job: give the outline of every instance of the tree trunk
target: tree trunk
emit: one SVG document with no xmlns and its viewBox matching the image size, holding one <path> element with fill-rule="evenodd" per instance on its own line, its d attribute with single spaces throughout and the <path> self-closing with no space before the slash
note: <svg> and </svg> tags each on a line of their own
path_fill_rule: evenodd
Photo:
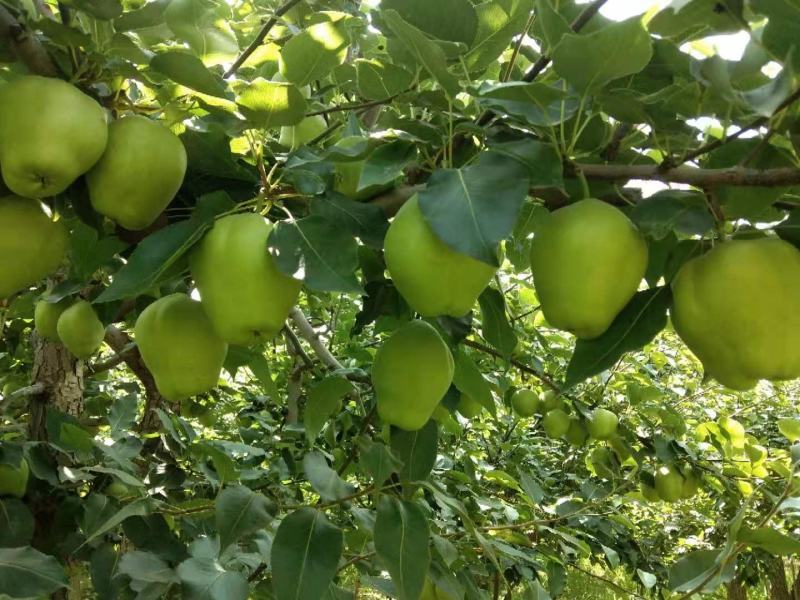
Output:
<svg viewBox="0 0 800 600">
<path fill-rule="evenodd" d="M 42 384 L 44 389 L 42 393 L 30 397 L 29 404 L 29 439 L 37 441 L 47 441 L 46 423 L 46 414 L 48 406 L 75 417 L 80 417 L 83 411 L 83 393 L 84 389 L 83 362 L 74 358 L 62 344 L 46 340 L 33 333 L 34 360 L 32 376 L 32 384 Z"/>
<path fill-rule="evenodd" d="M 728 600 L 747 600 L 747 590 L 738 579 L 736 579 L 727 585 L 727 596 Z"/>
<path fill-rule="evenodd" d="M 769 585 L 769 600 L 793 600 L 788 588 L 786 571 L 783 560 L 778 557 L 773 557 L 766 563 L 766 573 Z"/>
</svg>

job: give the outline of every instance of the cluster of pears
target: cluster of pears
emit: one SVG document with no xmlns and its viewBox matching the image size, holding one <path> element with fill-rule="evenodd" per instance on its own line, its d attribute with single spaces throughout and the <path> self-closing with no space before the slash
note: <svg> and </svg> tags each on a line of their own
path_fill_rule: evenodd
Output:
<svg viewBox="0 0 800 600">
<path fill-rule="evenodd" d="M 84 360 L 88 358 L 98 351 L 104 339 L 105 327 L 90 303 L 82 299 L 73 302 L 70 298 L 56 302 L 50 302 L 46 300 L 41 300 L 35 305 L 34 322 L 36 331 L 42 338 L 55 342 L 60 342 L 77 358 Z"/>
<path fill-rule="evenodd" d="M 18 466 L 11 464 L 0 464 L 0 499 L 5 496 L 22 498 L 25 494 L 29 477 L 29 465 L 23 456 Z"/>
<path fill-rule="evenodd" d="M 0 87 L 0 165 L 3 181 L 13 195 L 0 198 L 0 249 L 4 258 L 0 260 L 0 297 L 4 298 L 29 287 L 55 271 L 68 252 L 68 234 L 62 223 L 53 221 L 43 209 L 40 199 L 64 192 L 78 177 L 85 176 L 91 203 L 95 210 L 128 229 L 144 229 L 153 223 L 173 198 L 182 184 L 186 168 L 186 153 L 180 140 L 161 124 L 140 116 L 128 116 L 108 124 L 105 111 L 95 100 L 67 82 L 38 76 L 24 76 Z"/>
<path fill-rule="evenodd" d="M 574 446 L 583 446 L 589 438 L 603 441 L 613 439 L 616 435 L 619 421 L 617 415 L 609 410 L 601 408 L 594 409 L 585 420 L 577 416 L 572 416 L 568 413 L 566 403 L 557 393 L 551 390 L 540 396 L 532 390 L 524 388 L 515 391 L 511 398 L 512 407 L 519 416 L 525 418 L 531 417 L 537 414 L 542 415 L 542 426 L 547 436 L 553 439 L 563 438 Z"/>
<path fill-rule="evenodd" d="M 197 301 L 182 293 L 171 294 L 153 302 L 138 317 L 134 330 L 135 338 L 145 364 L 152 373 L 160 393 L 169 401 L 177 401 L 208 391 L 216 386 L 230 345 L 248 346 L 271 339 L 279 332 L 299 295 L 301 283 L 279 271 L 266 247 L 273 226 L 257 213 L 243 213 L 224 216 L 219 219 L 191 253 L 189 259 L 191 273 L 202 300 Z"/>
<path fill-rule="evenodd" d="M 697 493 L 701 484 L 701 478 L 691 466 L 685 466 L 681 469 L 674 465 L 662 465 L 656 469 L 655 474 L 645 471 L 640 474 L 640 491 L 646 500 L 651 501 L 677 502 L 682 499 L 689 499 Z"/>
<path fill-rule="evenodd" d="M 671 284 L 674 300 L 671 316 L 676 330 L 684 342 L 700 359 L 709 375 L 730 388 L 740 390 L 752 388 L 760 379 L 782 380 L 800 377 L 800 260 L 800 251 L 789 243 L 775 237 L 725 241 L 706 254 L 684 264 Z M 606 332 L 616 317 L 637 291 L 648 265 L 648 250 L 642 235 L 631 221 L 618 209 L 595 199 L 585 199 L 555 211 L 535 235 L 531 250 L 531 266 L 537 293 L 546 319 L 552 326 L 572 332 L 580 339 L 593 339 Z"/>
</svg>

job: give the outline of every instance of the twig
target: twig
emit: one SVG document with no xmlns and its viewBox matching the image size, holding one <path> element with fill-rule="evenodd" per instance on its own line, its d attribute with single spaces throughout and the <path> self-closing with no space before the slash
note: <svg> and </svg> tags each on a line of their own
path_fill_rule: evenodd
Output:
<svg viewBox="0 0 800 600">
<path fill-rule="evenodd" d="M 4 396 L 0 396 L 0 406 L 15 399 L 22 397 L 34 396 L 42 393 L 45 391 L 45 387 L 43 383 L 37 383 L 18 389 Z"/>
<path fill-rule="evenodd" d="M 682 183 L 704 188 L 726 185 L 748 187 L 776 187 L 800 184 L 800 169 L 791 167 L 760 170 L 737 167 L 721 169 L 702 169 L 686 166 L 664 169 L 659 165 L 624 165 L 578 164 L 573 168 L 581 170 L 588 179 L 612 181 L 622 181 L 634 179 L 662 181 L 666 183 Z"/>
<path fill-rule="evenodd" d="M 370 424 L 372 419 L 376 413 L 377 405 L 373 405 L 369 412 L 365 415 L 360 428 L 355 438 L 357 438 L 364 434 Z M 357 447 L 355 444 L 352 450 L 343 463 L 337 470 L 337 475 L 342 475 L 355 458 L 357 451 Z"/>
<path fill-rule="evenodd" d="M 578 15 L 571 25 L 572 30 L 577 33 L 592 19 L 608 0 L 596 0 L 591 4 Z M 547 55 L 542 55 L 524 75 L 523 80 L 527 82 L 532 82 L 547 66 L 551 61 L 551 57 Z"/>
<path fill-rule="evenodd" d="M 293 7 L 298 4 L 301 0 L 288 0 L 283 5 L 276 9 L 271 17 L 267 21 L 250 44 L 233 63 L 223 76 L 226 79 L 234 75 L 246 60 L 257 50 L 273 27 L 275 26 L 280 18 Z"/>
<path fill-rule="evenodd" d="M 17 21 L 7 9 L 0 5 L 0 40 L 4 41 L 19 61 L 26 65 L 30 71 L 36 74 L 55 77 L 59 76 L 59 71 L 44 48 L 37 40 L 29 29 Z"/>
<path fill-rule="evenodd" d="M 308 355 L 302 347 L 299 340 L 293 330 L 286 325 L 283 330 L 287 338 L 287 340 L 292 347 L 291 349 L 296 355 L 300 357 L 308 369 L 313 368 L 313 361 Z"/>
<path fill-rule="evenodd" d="M 730 135 L 706 144 L 686 154 L 680 159 L 680 163 L 690 162 L 701 156 L 710 152 L 738 138 L 745 133 L 768 123 L 770 119 L 774 117 L 800 99 L 800 87 L 782 102 L 775 110 L 770 117 L 759 117 L 738 131 Z"/>
<path fill-rule="evenodd" d="M 373 101 L 367 102 L 336 106 L 312 112 L 306 113 L 305 117 L 309 117 L 351 110 L 365 109 L 383 105 L 391 102 L 399 96 L 409 90 L 407 90 L 398 94 L 385 98 Z"/>
<path fill-rule="evenodd" d="M 629 590 L 621 586 L 612 580 L 584 569 L 574 564 L 569 564 L 570 567 L 589 576 L 605 583 L 617 591 L 628 595 L 639 600 L 646 600 L 648 599 L 631 590 Z"/>
<path fill-rule="evenodd" d="M 518 369 L 537 378 L 548 387 L 555 391 L 560 393 L 561 389 L 557 383 L 548 374 L 540 372 L 533 368 L 515 359 L 510 359 L 509 362 Z M 462 342 L 468 346 L 491 355 L 497 358 L 506 359 L 504 355 L 498 351 L 490 347 L 473 340 L 466 339 Z"/>
</svg>

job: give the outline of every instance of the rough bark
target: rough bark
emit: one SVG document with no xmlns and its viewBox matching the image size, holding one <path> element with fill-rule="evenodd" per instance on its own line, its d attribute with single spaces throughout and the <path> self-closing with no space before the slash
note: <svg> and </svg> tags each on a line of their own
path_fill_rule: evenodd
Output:
<svg viewBox="0 0 800 600">
<path fill-rule="evenodd" d="M 58 71 L 50 57 L 36 39 L 32 32 L 16 20 L 8 10 L 0 5 L 0 40 L 4 40 L 18 60 L 27 66 L 30 71 L 37 74 L 48 76 L 58 76 Z"/>
<path fill-rule="evenodd" d="M 34 359 L 32 375 L 32 385 L 41 384 L 43 392 L 30 396 L 29 403 L 29 436 L 30 440 L 43 441 L 47 439 L 46 426 L 46 413 L 48 406 L 75 417 L 79 417 L 83 413 L 84 367 L 83 362 L 74 358 L 63 345 L 45 340 L 33 333 Z"/>
<path fill-rule="evenodd" d="M 768 582 L 770 600 L 793 600 L 788 587 L 787 576 L 784 563 L 782 559 L 778 557 L 774 557 L 769 560 L 766 565 L 766 575 Z"/>
<path fill-rule="evenodd" d="M 737 579 L 726 585 L 727 591 L 727 596 L 728 600 L 747 600 L 747 589 L 742 584 L 740 580 Z"/>
</svg>

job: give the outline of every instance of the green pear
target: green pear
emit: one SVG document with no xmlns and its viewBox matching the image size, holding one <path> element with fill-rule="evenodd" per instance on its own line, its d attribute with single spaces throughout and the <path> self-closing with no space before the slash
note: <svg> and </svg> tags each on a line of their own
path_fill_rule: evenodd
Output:
<svg viewBox="0 0 800 600">
<path fill-rule="evenodd" d="M 601 408 L 596 408 L 591 414 L 588 424 L 588 430 L 591 437 L 597 440 L 607 440 L 613 437 L 616 433 L 618 425 L 618 416 L 609 410 Z"/>
<path fill-rule="evenodd" d="M 376 395 L 378 412 L 383 421 L 409 431 L 419 430 L 428 422 L 451 384 L 454 371 L 454 362 L 448 346 L 434 328 L 423 321 L 416 320 L 406 324 L 392 334 L 381 346 L 375 356 L 371 376 Z"/>
<path fill-rule="evenodd" d="M 533 391 L 529 389 L 517 389 L 511 397 L 511 402 L 513 410 L 521 417 L 526 418 L 532 416 L 541 410 L 541 404 L 538 395 Z"/>
<path fill-rule="evenodd" d="M 113 481 L 103 490 L 104 494 L 117 499 L 121 499 L 127 497 L 131 495 L 131 491 L 129 487 L 123 483 L 118 481 Z"/>
<path fill-rule="evenodd" d="M 571 445 L 575 447 L 582 447 L 588 438 L 589 434 L 586 427 L 582 421 L 582 420 L 576 417 L 572 417 L 570 420 L 568 429 L 564 436 L 565 440 Z"/>
<path fill-rule="evenodd" d="M 355 200 L 366 200 L 392 187 L 391 183 L 383 185 L 372 185 L 362 187 L 361 180 L 367 159 L 352 161 L 340 161 L 334 163 L 334 169 L 335 179 L 334 190 Z M 347 149 L 369 140 L 360 136 L 347 136 L 338 141 L 334 147 Z M 395 176 L 399 177 L 403 174 L 398 171 Z"/>
<path fill-rule="evenodd" d="M 648 261 L 648 249 L 643 237 L 630 220 L 617 208 L 595 199 L 586 199 L 555 211 L 535 234 L 531 250 L 531 266 L 536 290 L 546 319 L 552 326 L 572 332 L 579 338 L 586 339 L 596 338 L 605 332 L 618 314 L 635 294 L 644 276 Z"/>
<path fill-rule="evenodd" d="M 568 432 L 570 425 L 570 417 L 563 409 L 554 409 L 547 413 L 542 420 L 542 426 L 547 436 L 553 439 L 561 438 Z"/>
<path fill-rule="evenodd" d="M 744 390 L 754 387 L 758 380 L 788 380 L 800 376 L 800 280 L 800 251 L 787 242 L 776 238 L 736 240 L 722 243 L 706 254 L 685 263 L 672 283 L 674 303 L 671 313 L 672 323 L 682 339 L 703 364 L 707 374 L 731 389 Z"/>
<path fill-rule="evenodd" d="M 217 386 L 227 352 L 228 346 L 215 332 L 202 304 L 181 293 L 175 293 L 155 301 L 142 311 L 135 324 L 134 333 L 136 342 L 144 362 L 153 375 L 160 394 L 170 402 L 177 402 L 212 389 Z"/>
<path fill-rule="evenodd" d="M 97 102 L 70 84 L 58 79 L 35 76 L 24 76 L 0 88 L 0 161 L 4 182 L 14 193 L 27 198 L 43 198 L 60 193 L 94 165 L 102 154 L 107 142 L 106 114 Z"/>
<path fill-rule="evenodd" d="M 461 393 L 456 409 L 464 418 L 472 419 L 478 416 L 483 411 L 483 406 L 471 396 Z"/>
<path fill-rule="evenodd" d="M 87 359 L 99 350 L 104 338 L 105 328 L 90 303 L 84 300 L 79 300 L 63 311 L 57 322 L 57 333 L 60 340 L 74 356 L 80 359 Z"/>
<path fill-rule="evenodd" d="M 86 175 L 90 201 L 96 211 L 110 218 L 126 229 L 136 231 L 144 229 L 151 225 L 173 199 L 183 182 L 187 164 L 186 152 L 180 139 L 158 122 L 138 115 L 129 116 L 113 122 L 109 127 L 108 142 L 106 149 L 99 161 Z"/>
<path fill-rule="evenodd" d="M 602 446 L 598 446 L 593 449 L 589 456 L 589 461 L 595 472 L 598 476 L 608 479 L 613 479 L 617 468 L 613 452 L 607 448 Z"/>
<path fill-rule="evenodd" d="M 283 126 L 280 131 L 279 144 L 294 151 L 310 142 L 321 135 L 328 127 L 327 123 L 322 115 L 313 115 L 315 116 L 305 117 L 299 124 L 292 126 Z"/>
<path fill-rule="evenodd" d="M 69 306 L 71 302 L 68 298 L 55 303 L 41 300 L 36 303 L 34 313 L 34 325 L 37 332 L 42 338 L 55 342 L 60 342 L 57 331 L 57 323 L 61 315 Z"/>
<path fill-rule="evenodd" d="M 23 457 L 18 468 L 8 464 L 0 464 L 0 497 L 7 496 L 22 498 L 25 494 L 29 477 L 29 465 Z"/>
<path fill-rule="evenodd" d="M 683 474 L 683 483 L 681 496 L 684 500 L 695 496 L 699 489 L 701 484 L 701 478 L 693 468 L 690 466 L 684 469 Z"/>
<path fill-rule="evenodd" d="M 640 491 L 645 499 L 650 502 L 655 502 L 661 499 L 658 493 L 655 488 L 641 481 L 640 486 Z"/>
<path fill-rule="evenodd" d="M 557 392 L 553 390 L 548 390 L 542 394 L 540 402 L 542 410 L 548 412 L 557 408 L 564 408 L 565 404 L 562 396 Z"/>
<path fill-rule="evenodd" d="M 684 487 L 684 478 L 676 469 L 668 466 L 662 466 L 656 471 L 655 478 L 655 489 L 661 499 L 666 502 L 674 502 L 682 498 Z"/>
<path fill-rule="evenodd" d="M 247 213 L 226 216 L 218 220 L 190 256 L 190 268 L 206 312 L 217 334 L 228 343 L 238 345 L 250 345 L 273 338 L 282 328 L 290 310 L 297 301 L 301 286 L 300 282 L 282 273 L 266 247 L 273 226 L 257 213 Z"/>
<path fill-rule="evenodd" d="M 65 258 L 69 247 L 68 232 L 61 222 L 54 222 L 43 210 L 39 201 L 13 196 L 0 197 L 0 299 L 5 298 L 30 286 L 54 272 Z"/>
<path fill-rule="evenodd" d="M 428 224 L 419 206 L 418 196 L 414 195 L 401 208 L 390 225 L 385 238 L 384 247 L 386 264 L 395 286 L 411 307 L 422 316 L 429 317 L 443 316 L 462 317 L 469 312 L 496 272 L 496 267 L 455 251 L 438 238 Z"/>
</svg>

